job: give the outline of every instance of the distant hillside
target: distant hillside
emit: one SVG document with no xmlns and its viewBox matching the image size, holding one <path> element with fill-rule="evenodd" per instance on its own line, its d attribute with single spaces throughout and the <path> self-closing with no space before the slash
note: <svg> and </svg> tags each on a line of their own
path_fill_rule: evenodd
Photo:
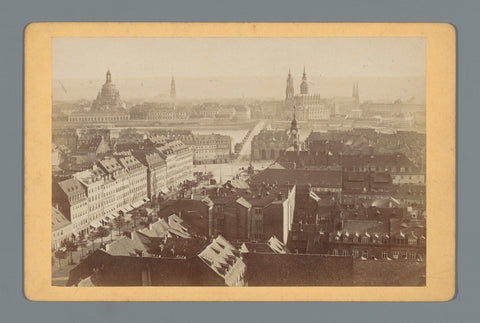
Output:
<svg viewBox="0 0 480 323">
<path fill-rule="evenodd" d="M 309 77 L 310 93 L 320 93 L 323 97 L 344 96 L 351 96 L 353 81 L 359 82 L 360 100 L 391 101 L 398 99 L 405 101 L 412 99 L 416 102 L 425 102 L 425 81 L 424 76 L 395 78 L 374 78 L 370 77 L 356 78 Z M 285 77 L 280 76 L 276 77 L 233 77 L 211 78 L 176 78 L 177 97 L 187 99 L 226 98 L 234 98 L 283 99 L 285 94 Z M 126 100 L 147 101 L 167 99 L 170 91 L 170 77 L 159 77 L 159 78 L 131 79 L 112 79 L 119 89 L 122 98 Z M 53 100 L 73 100 L 82 99 L 93 100 L 96 96 L 104 81 L 103 79 L 66 79 L 53 81 Z M 294 77 L 295 90 L 298 91 L 300 82 L 300 75 Z"/>
</svg>

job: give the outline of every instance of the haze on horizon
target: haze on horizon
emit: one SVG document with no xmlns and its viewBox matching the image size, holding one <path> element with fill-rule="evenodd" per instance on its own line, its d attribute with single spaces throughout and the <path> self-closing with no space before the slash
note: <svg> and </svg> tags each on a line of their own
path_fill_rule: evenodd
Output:
<svg viewBox="0 0 480 323">
<path fill-rule="evenodd" d="M 300 83 L 303 70 L 305 65 L 312 93 L 320 92 L 325 95 L 351 95 L 351 82 L 359 80 L 365 98 L 386 99 L 415 97 L 422 101 L 425 95 L 426 43 L 424 38 L 53 38 L 52 43 L 52 66 L 53 96 L 57 99 L 93 99 L 103 83 L 105 72 L 109 68 L 123 98 L 162 97 L 168 93 L 170 76 L 175 76 L 179 98 L 203 98 L 214 97 L 227 98 L 242 97 L 283 98 L 287 73 L 291 69 L 296 89 Z M 327 80 L 337 80 L 332 85 Z"/>
</svg>

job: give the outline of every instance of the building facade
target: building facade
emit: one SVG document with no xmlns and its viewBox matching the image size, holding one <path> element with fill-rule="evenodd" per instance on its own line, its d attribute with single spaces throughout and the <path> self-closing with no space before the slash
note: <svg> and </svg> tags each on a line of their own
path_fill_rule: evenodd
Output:
<svg viewBox="0 0 480 323">
<path fill-rule="evenodd" d="M 134 206 L 138 203 L 142 202 L 147 196 L 148 184 L 147 167 L 138 160 L 133 156 L 124 156 L 126 157 L 121 157 L 117 160 L 120 164 L 126 171 L 128 175 L 129 191 L 130 189 L 128 203 Z"/>
<path fill-rule="evenodd" d="M 228 136 L 217 134 L 201 135 L 197 134 L 193 135 L 192 139 L 186 140 L 185 143 L 193 148 L 193 163 L 197 165 L 206 164 L 228 163 L 231 158 L 231 140 L 230 136 Z"/>
<path fill-rule="evenodd" d="M 51 246 L 53 251 L 61 247 L 63 241 L 70 239 L 72 235 L 72 231 L 71 222 L 56 208 L 52 206 L 52 233 Z"/>
<path fill-rule="evenodd" d="M 154 151 L 144 152 L 134 153 L 134 155 L 141 163 L 147 167 L 147 194 L 148 198 L 153 199 L 157 198 L 163 193 L 167 193 L 166 168 L 166 163 L 163 159 L 158 153 Z"/>
<path fill-rule="evenodd" d="M 78 180 L 72 178 L 53 184 L 52 199 L 54 205 L 71 223 L 72 229 L 72 233 L 77 236 L 82 235 L 86 235 L 89 231 L 89 222 L 88 201 L 85 188 L 83 186 Z"/>
</svg>

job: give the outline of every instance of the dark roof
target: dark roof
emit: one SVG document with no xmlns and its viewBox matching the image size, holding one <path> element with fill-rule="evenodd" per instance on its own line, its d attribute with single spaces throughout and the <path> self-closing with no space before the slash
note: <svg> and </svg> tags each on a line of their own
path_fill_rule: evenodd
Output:
<svg viewBox="0 0 480 323">
<path fill-rule="evenodd" d="M 364 167 L 368 166 L 383 167 L 389 166 L 406 167 L 414 167 L 413 163 L 402 153 L 395 153 L 391 154 L 359 155 L 343 155 L 343 167 Z"/>
<path fill-rule="evenodd" d="M 72 196 L 80 194 L 85 194 L 85 189 L 83 185 L 77 180 L 73 178 L 59 182 L 58 184 L 63 191 L 67 196 Z"/>
<path fill-rule="evenodd" d="M 247 253 L 245 256 L 247 267 L 247 279 L 249 286 L 351 286 L 353 283 L 353 257 L 300 254 L 252 253 Z"/>
<path fill-rule="evenodd" d="M 426 282 L 426 261 L 398 261 L 376 260 L 354 260 L 353 269 L 354 267 L 354 277 L 353 286 L 425 286 Z"/>
<path fill-rule="evenodd" d="M 309 184 L 316 187 L 341 188 L 342 186 L 342 170 L 316 170 L 294 169 L 290 170 L 282 169 L 267 169 L 252 177 L 251 184 L 255 184 L 258 185 L 263 183 L 270 184 L 287 182 L 290 184 L 305 185 Z"/>
</svg>

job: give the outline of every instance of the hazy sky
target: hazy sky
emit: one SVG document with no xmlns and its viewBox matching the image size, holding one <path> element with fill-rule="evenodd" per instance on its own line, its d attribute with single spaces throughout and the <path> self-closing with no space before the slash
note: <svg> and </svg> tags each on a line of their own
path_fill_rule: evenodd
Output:
<svg viewBox="0 0 480 323">
<path fill-rule="evenodd" d="M 163 77 L 173 75 L 177 78 L 186 77 L 259 76 L 286 76 L 290 67 L 297 77 L 301 73 L 305 64 L 309 76 L 344 77 L 370 76 L 377 77 L 390 77 L 421 76 L 425 75 L 426 42 L 424 38 L 54 38 L 52 42 L 53 80 L 76 78 L 87 79 L 104 77 L 105 72 L 108 67 L 117 79 L 126 78 Z"/>
</svg>

